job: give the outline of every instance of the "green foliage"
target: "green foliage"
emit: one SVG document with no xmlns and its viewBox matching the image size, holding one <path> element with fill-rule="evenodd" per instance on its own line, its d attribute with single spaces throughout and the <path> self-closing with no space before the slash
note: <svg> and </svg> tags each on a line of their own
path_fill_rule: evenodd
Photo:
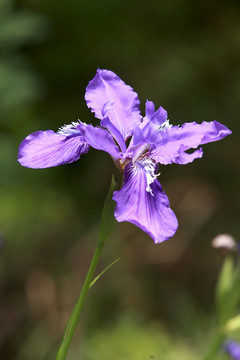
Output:
<svg viewBox="0 0 240 360">
<path fill-rule="evenodd" d="M 0 122 L 6 126 L 9 120 L 14 120 L 14 117 L 34 100 L 38 99 L 42 92 L 42 87 L 38 78 L 30 68 L 30 66 L 23 55 L 20 55 L 17 51 L 24 46 L 42 39 L 46 33 L 47 23 L 43 16 L 24 10 L 15 10 L 11 0 L 1 0 L 0 7 L 0 80 Z"/>
<path fill-rule="evenodd" d="M 239 310 L 240 292 L 240 279 L 239 258 L 236 266 L 233 254 L 229 252 L 226 256 L 219 274 L 215 290 L 216 311 L 218 323 L 216 325 L 213 338 L 211 339 L 209 347 L 204 360 L 212 360 L 216 359 L 218 355 L 221 356 L 221 349 L 223 344 L 226 339 L 231 339 L 233 335 L 240 334 L 240 316 L 236 315 L 235 317 L 231 318 Z"/>
<path fill-rule="evenodd" d="M 193 0 L 150 1 L 106 0 L 79 1 L 39 0 L 0 0 L 0 164 L 1 168 L 0 187 L 0 225 L 1 247 L 0 252 L 1 286 L 0 319 L 4 329 L 0 358 L 7 360 L 14 358 L 23 344 L 22 360 L 46 358 L 53 343 L 58 344 L 61 329 L 67 322 L 65 310 L 73 307 L 87 262 L 96 239 L 100 213 L 114 166 L 106 154 L 92 150 L 75 164 L 40 171 L 22 168 L 16 161 L 18 147 L 22 139 L 32 131 L 54 129 L 78 119 L 98 124 L 84 102 L 85 87 L 98 67 L 112 69 L 139 93 L 143 112 L 146 97 L 167 109 L 171 120 L 175 125 L 187 121 L 218 120 L 233 130 L 231 138 L 207 147 L 202 161 L 197 161 L 183 168 L 175 166 L 161 167 L 161 182 L 179 219 L 180 227 L 175 237 L 166 243 L 156 246 L 148 236 L 130 224 L 121 224 L 107 246 L 109 252 L 104 266 L 120 256 L 124 259 L 91 288 L 96 301 L 93 328 L 90 336 L 76 337 L 78 351 L 72 354 L 73 360 L 89 356 L 91 360 L 120 359 L 126 354 L 130 360 L 141 359 L 141 353 L 148 360 L 151 355 L 161 359 L 195 359 L 195 355 L 182 339 L 183 331 L 193 343 L 199 337 L 199 349 L 208 348 L 208 335 L 216 324 L 212 321 L 213 289 L 220 260 L 210 249 L 210 241 L 215 234 L 224 231 L 239 235 L 239 179 L 238 168 L 240 68 L 240 20 L 239 3 L 233 0 L 218 2 L 197 2 Z M 26 290 L 29 278 L 36 268 L 53 276 L 70 272 L 82 273 L 71 288 L 71 276 L 63 288 L 56 281 L 57 295 L 45 327 L 32 309 L 37 308 Z M 124 312 L 124 307 L 138 309 L 144 318 L 153 317 L 157 323 L 146 322 L 127 316 L 115 322 L 114 312 Z M 218 301 L 223 310 L 225 302 L 235 298 L 228 277 Z M 239 327 L 239 319 L 228 319 L 227 327 L 230 334 Z M 169 328 L 175 329 L 174 337 L 161 325 L 163 319 Z M 196 303 L 199 310 L 196 318 L 190 308 Z M 179 296 L 179 291 L 191 295 L 189 301 Z M 90 315 L 81 328 L 83 332 L 89 327 Z M 108 325 L 100 333 L 103 319 L 108 320 Z M 205 327 L 200 324 L 203 317 L 210 320 Z M 203 191 L 207 200 L 201 201 Z M 50 25 L 52 30 L 46 38 Z"/>
<path fill-rule="evenodd" d="M 228 308 L 227 304 L 231 295 L 233 279 L 234 269 L 234 260 L 232 255 L 228 255 L 225 259 L 221 270 L 219 276 L 216 288 L 216 303 L 217 313 L 219 316 L 219 322 L 222 326 L 223 325 L 229 317 Z"/>
<path fill-rule="evenodd" d="M 110 360 L 114 359 L 121 360 L 178 360 L 193 360 L 198 358 L 197 354 L 194 351 L 184 340 L 171 335 L 157 323 L 148 322 L 148 323 L 141 322 L 137 317 L 129 314 L 126 314 L 114 324 L 104 330 L 100 330 L 84 341 L 82 346 L 79 348 L 80 358 L 87 360 L 100 360 L 98 359 Z M 75 360 L 78 356 L 76 353 L 69 357 L 69 360 Z"/>
<path fill-rule="evenodd" d="M 240 297 L 240 274 L 239 267 L 234 265 L 234 258 L 233 254 L 229 254 L 225 259 L 219 276 L 216 288 L 216 306 L 219 323 L 221 326 L 225 325 L 227 321 L 235 314 L 237 310 L 237 306 L 239 305 Z"/>
</svg>

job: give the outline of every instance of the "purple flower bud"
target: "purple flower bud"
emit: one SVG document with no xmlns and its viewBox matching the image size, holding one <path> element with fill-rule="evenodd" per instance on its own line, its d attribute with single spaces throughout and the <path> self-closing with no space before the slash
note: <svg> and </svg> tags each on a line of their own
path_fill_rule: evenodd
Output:
<svg viewBox="0 0 240 360">
<path fill-rule="evenodd" d="M 232 360 L 240 360 L 240 344 L 238 342 L 230 340 L 227 340 L 223 345 L 223 350 L 228 354 L 229 354 Z"/>
</svg>

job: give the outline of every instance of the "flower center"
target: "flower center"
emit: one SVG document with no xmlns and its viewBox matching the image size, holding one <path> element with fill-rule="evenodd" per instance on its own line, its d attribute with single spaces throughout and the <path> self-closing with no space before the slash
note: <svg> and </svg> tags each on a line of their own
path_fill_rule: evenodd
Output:
<svg viewBox="0 0 240 360">
<path fill-rule="evenodd" d="M 130 159 L 120 160 L 120 163 L 123 171 L 124 170 L 126 166 L 126 172 L 136 172 L 140 171 L 145 173 L 144 174 L 146 178 L 146 191 L 150 193 L 153 197 L 154 195 L 151 186 L 150 186 L 160 174 L 160 173 L 157 172 L 158 168 L 156 162 L 151 159 L 148 158 L 146 154 L 144 154 L 134 162 Z"/>
</svg>

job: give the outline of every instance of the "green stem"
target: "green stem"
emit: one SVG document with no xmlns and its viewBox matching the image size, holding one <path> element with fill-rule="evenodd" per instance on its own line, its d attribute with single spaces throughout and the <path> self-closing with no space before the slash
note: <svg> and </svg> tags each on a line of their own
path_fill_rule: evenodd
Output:
<svg viewBox="0 0 240 360">
<path fill-rule="evenodd" d="M 77 303 L 70 318 L 69 323 L 65 332 L 62 343 L 57 354 L 56 360 L 65 360 L 76 328 L 87 296 L 89 288 L 93 278 L 95 270 L 99 260 L 104 244 L 104 243 L 98 241 L 97 247 L 94 254 L 87 274 Z"/>
<path fill-rule="evenodd" d="M 71 315 L 66 327 L 63 337 L 62 342 L 59 348 L 57 355 L 56 360 L 65 360 L 76 328 L 88 293 L 89 288 L 91 287 L 93 276 L 101 254 L 103 247 L 107 240 L 116 222 L 114 215 L 115 202 L 112 199 L 112 195 L 116 188 L 116 183 L 113 176 L 110 187 L 104 204 L 101 218 L 100 229 L 97 247 L 94 254 L 87 274 L 84 283 L 77 303 Z M 94 280 L 94 282 L 100 277 L 102 273 Z"/>
<path fill-rule="evenodd" d="M 225 335 L 223 331 L 219 330 L 218 330 L 214 337 L 210 347 L 203 360 L 214 360 L 218 354 L 219 352 L 219 350 L 223 343 L 225 339 Z"/>
</svg>

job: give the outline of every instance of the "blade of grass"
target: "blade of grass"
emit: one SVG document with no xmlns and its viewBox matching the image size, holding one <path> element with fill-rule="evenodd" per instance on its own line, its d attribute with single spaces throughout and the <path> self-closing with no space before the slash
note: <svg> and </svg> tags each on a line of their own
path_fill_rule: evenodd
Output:
<svg viewBox="0 0 240 360">
<path fill-rule="evenodd" d="M 96 282 L 97 281 L 98 281 L 101 276 L 114 265 L 119 261 L 122 259 L 120 258 L 119 258 L 115 260 L 102 271 L 99 275 L 94 278 L 94 279 L 91 283 L 89 287 L 90 289 Z"/>
</svg>

